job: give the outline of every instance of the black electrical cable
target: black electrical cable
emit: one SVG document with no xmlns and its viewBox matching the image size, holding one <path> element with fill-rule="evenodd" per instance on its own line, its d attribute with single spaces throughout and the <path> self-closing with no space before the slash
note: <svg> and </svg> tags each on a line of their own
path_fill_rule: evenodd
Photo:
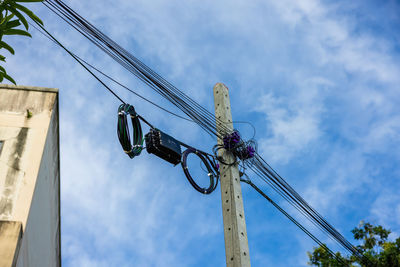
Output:
<svg viewBox="0 0 400 267">
<path fill-rule="evenodd" d="M 62 48 L 82 66 L 119 100 L 124 104 L 119 105 L 118 114 L 117 134 L 122 147 L 125 153 L 131 158 L 140 155 L 143 148 L 143 134 L 139 119 L 146 123 L 151 128 L 155 127 L 147 121 L 147 120 L 135 112 L 134 107 L 126 103 L 110 88 L 99 78 L 85 66 L 85 64 L 116 83 L 138 96 L 152 104 L 169 113 L 180 118 L 193 122 L 193 121 L 167 110 L 147 99 L 128 88 L 79 57 L 69 50 L 42 26 L 43 25 L 38 24 L 42 31 L 30 23 L 35 29 Z M 127 118 L 127 114 L 131 117 L 133 129 L 133 143 L 131 143 Z M 215 164 L 213 165 L 209 157 L 212 155 L 202 151 L 196 150 L 199 154 L 203 155 L 215 170 Z M 180 142 L 179 143 L 188 148 L 193 148 L 181 142 Z M 214 190 L 218 182 L 218 178 L 215 184 L 210 193 Z M 214 177 L 218 177 L 215 173 Z"/>
<path fill-rule="evenodd" d="M 131 158 L 140 155 L 143 148 L 143 135 L 140 123 L 139 118 L 152 128 L 155 128 L 141 116 L 136 113 L 133 106 L 126 104 L 96 76 L 85 67 L 83 63 L 90 67 L 111 80 L 128 90 L 156 106 L 174 115 L 183 119 L 188 120 L 161 107 L 139 95 L 93 66 L 73 53 L 64 46 L 42 26 L 42 30 L 46 32 L 46 35 L 34 26 L 31 24 L 38 31 L 61 47 L 77 61 L 108 89 L 124 103 L 119 106 L 118 111 L 118 117 L 117 134 L 121 145 L 125 153 Z M 218 184 L 218 168 L 215 163 L 210 158 L 212 155 L 202 151 L 195 149 L 181 142 L 180 144 L 188 148 L 183 154 L 183 158 L 182 165 L 186 176 L 193 187 L 198 191 L 204 194 L 209 194 L 214 191 Z M 210 179 L 210 186 L 206 189 L 198 186 L 191 176 L 187 168 L 187 155 L 194 152 L 200 158 L 207 168 Z M 133 139 L 131 144 L 127 115 L 131 116 L 133 131 L 132 135 Z"/>
<path fill-rule="evenodd" d="M 192 185 L 194 189 L 203 194 L 209 194 L 213 192 L 217 186 L 218 185 L 219 175 L 217 171 L 218 168 L 214 162 L 210 160 L 209 156 L 193 148 L 188 148 L 183 152 L 182 157 L 181 165 L 186 177 L 191 185 Z M 197 155 L 204 164 L 207 170 L 210 181 L 208 188 L 203 188 L 198 185 L 194 180 L 189 172 L 187 165 L 187 158 L 189 154 L 193 154 Z"/>
<path fill-rule="evenodd" d="M 45 5 L 68 23 L 101 49 L 132 73 L 179 108 L 201 127 L 209 133 L 216 135 L 218 134 L 215 129 L 216 122 L 223 124 L 220 120 L 216 119 L 213 115 L 201 106 L 149 68 L 136 58 L 105 35 L 61 1 L 51 1 L 49 0 L 44 2 Z"/>
<path fill-rule="evenodd" d="M 265 178 L 263 174 L 258 172 L 257 169 L 253 169 L 253 172 L 264 182 L 268 184 L 272 188 L 284 199 L 290 204 L 314 225 L 318 228 L 324 233 L 331 239 L 336 242 L 340 244 L 335 238 L 335 237 L 330 234 L 318 221 L 318 220 L 313 219 L 316 218 L 312 216 L 308 213 L 310 212 L 305 211 L 302 208 L 298 203 L 287 196 L 272 182 L 269 179 Z"/>
<path fill-rule="evenodd" d="M 258 155 L 255 156 L 256 163 L 250 167 L 255 173 L 261 177 L 268 177 L 270 182 L 274 185 L 274 189 L 282 195 L 283 194 L 287 196 L 286 200 L 297 208 L 301 210 L 306 217 L 320 225 L 324 232 L 331 236 L 340 244 L 346 249 L 354 255 L 360 259 L 365 257 L 360 252 L 335 229 L 313 208 L 284 180 Z"/>
<path fill-rule="evenodd" d="M 260 189 L 249 179 L 241 179 L 241 181 L 247 183 L 268 201 L 284 215 L 298 227 L 314 241 L 323 248 L 330 254 L 339 261 L 342 265 L 343 266 L 348 266 L 350 265 L 345 262 L 344 262 L 342 258 L 339 257 L 331 250 L 316 237 L 294 218 L 289 214 L 275 202 L 270 198 Z"/>
<path fill-rule="evenodd" d="M 170 114 L 179 118 L 190 122 L 194 122 L 193 120 L 186 118 L 168 110 L 165 108 L 164 108 L 150 100 L 142 96 L 126 86 L 116 80 L 108 75 L 101 71 L 100 70 L 84 60 L 78 57 L 81 61 L 107 78 L 125 89 L 132 93 L 151 104 L 164 111 Z"/>
<path fill-rule="evenodd" d="M 318 226 L 322 231 L 332 238 L 350 252 L 356 256 L 361 256 L 358 255 L 343 241 L 344 239 L 332 229 L 326 226 L 320 218 L 314 213 L 297 201 L 298 200 L 286 191 L 288 190 L 284 187 L 271 176 L 267 173 L 263 172 L 259 172 L 257 169 L 250 167 L 255 173 L 267 183 L 294 207 L 314 224 Z M 269 177 L 269 179 L 265 179 L 264 177 Z"/>
<path fill-rule="evenodd" d="M 112 94 L 121 102 L 125 104 L 125 102 L 109 87 L 96 75 L 86 66 L 71 52 L 64 46 L 54 37 L 40 24 L 36 22 L 39 27 L 56 43 L 62 48 L 72 57 L 87 71 L 97 80 Z"/>
<path fill-rule="evenodd" d="M 195 122 L 192 120 L 184 117 L 177 114 L 166 109 L 136 92 L 130 88 L 118 81 L 116 79 L 105 73 L 98 68 L 88 62 L 75 54 L 69 50 L 72 55 L 73 55 L 79 60 L 92 69 L 96 71 L 113 82 L 125 89 L 131 93 L 142 99 L 160 109 L 170 114 L 179 118 L 190 122 Z M 54 36 L 51 37 L 47 35 L 42 30 L 38 28 L 33 24 L 29 22 L 28 22 L 30 26 L 31 26 L 41 34 L 57 45 L 60 45 L 55 40 Z M 245 122 L 238 122 L 241 123 L 247 123 Z"/>
<path fill-rule="evenodd" d="M 196 150 L 200 153 L 209 157 L 214 158 L 216 157 L 213 155 L 198 149 L 195 149 Z M 186 144 L 178 140 L 179 143 L 183 146 L 187 148 L 192 148 L 194 149 L 193 147 Z M 212 164 L 213 168 L 215 164 L 216 164 L 215 162 Z"/>
</svg>

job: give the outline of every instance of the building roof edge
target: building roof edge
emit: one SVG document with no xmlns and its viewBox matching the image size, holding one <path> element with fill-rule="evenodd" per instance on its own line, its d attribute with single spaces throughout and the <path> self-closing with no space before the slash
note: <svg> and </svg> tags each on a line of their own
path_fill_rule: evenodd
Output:
<svg viewBox="0 0 400 267">
<path fill-rule="evenodd" d="M 6 89 L 21 90 L 34 91 L 47 92 L 58 93 L 59 91 L 59 89 L 58 88 L 54 88 L 40 87 L 34 86 L 16 85 L 4 84 L 0 84 L 0 89 Z"/>
</svg>

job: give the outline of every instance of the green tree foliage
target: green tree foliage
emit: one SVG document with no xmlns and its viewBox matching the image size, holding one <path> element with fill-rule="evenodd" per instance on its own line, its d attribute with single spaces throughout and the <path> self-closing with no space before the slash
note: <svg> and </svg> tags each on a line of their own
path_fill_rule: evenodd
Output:
<svg viewBox="0 0 400 267">
<path fill-rule="evenodd" d="M 400 238 L 397 238 L 394 242 L 390 242 L 387 240 L 391 231 L 385 229 L 381 226 L 374 226 L 369 223 L 361 222 L 359 226 L 350 231 L 353 233 L 355 239 L 361 241 L 363 244 L 356 246 L 359 250 L 369 261 L 359 259 L 353 256 L 343 256 L 339 252 L 335 255 L 349 266 L 384 267 L 400 267 Z M 314 249 L 312 253 L 308 252 L 309 260 L 309 265 L 324 267 L 340 267 L 344 265 L 326 251 L 323 246 Z"/>
<path fill-rule="evenodd" d="M 24 6 L 18 3 L 24 3 L 41 2 L 44 0 L 0 0 L 0 49 L 6 49 L 9 53 L 14 54 L 15 52 L 13 48 L 3 40 L 3 36 L 10 35 L 17 35 L 31 37 L 30 33 L 28 31 L 29 25 L 25 17 L 26 15 L 34 21 L 43 25 L 43 22 L 30 10 Z M 0 82 L 6 79 L 15 84 L 14 79 L 7 74 L 5 68 L 2 66 L 0 66 Z M 6 57 L 0 54 L 0 61 L 5 62 Z M 22 23 L 23 27 L 19 27 Z"/>
</svg>

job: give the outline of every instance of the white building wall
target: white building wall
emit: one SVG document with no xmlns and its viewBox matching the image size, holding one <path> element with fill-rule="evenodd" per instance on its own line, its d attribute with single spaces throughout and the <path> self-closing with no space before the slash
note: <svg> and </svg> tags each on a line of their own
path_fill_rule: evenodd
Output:
<svg viewBox="0 0 400 267">
<path fill-rule="evenodd" d="M 60 224 L 59 177 L 58 124 L 58 112 L 54 112 L 55 108 L 53 111 L 50 125 L 46 140 L 32 201 L 25 230 L 23 235 L 22 242 L 17 262 L 17 267 L 40 266 L 46 267 L 57 266 L 61 266 L 60 259 Z"/>
<path fill-rule="evenodd" d="M 0 85 L 0 140 L 4 140 L 0 158 L 0 220 L 22 222 L 23 232 L 17 259 L 16 266 L 61 266 L 60 247 L 60 209 L 59 140 L 58 117 L 58 93 L 57 89 L 31 87 L 11 86 Z M 28 118 L 27 109 L 32 113 L 32 117 Z"/>
</svg>

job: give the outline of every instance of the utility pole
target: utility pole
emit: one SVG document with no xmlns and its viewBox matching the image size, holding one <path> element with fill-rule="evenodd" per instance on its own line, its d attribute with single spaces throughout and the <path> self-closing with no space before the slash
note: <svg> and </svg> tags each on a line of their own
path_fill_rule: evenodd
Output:
<svg viewBox="0 0 400 267">
<path fill-rule="evenodd" d="M 226 260 L 226 265 L 230 267 L 250 267 L 250 260 L 248 243 L 245 219 L 241 188 L 239 171 L 237 165 L 229 166 L 220 162 L 221 198 L 222 202 L 223 218 L 225 244 Z M 223 83 L 218 83 L 213 87 L 215 110 L 215 115 L 217 119 L 217 132 L 221 135 L 225 134 L 224 128 L 226 129 L 233 130 L 233 126 L 228 88 Z M 219 156 L 223 157 L 223 161 L 227 163 L 234 161 L 234 155 L 224 149 L 219 149 Z M 223 140 L 218 137 L 218 144 L 223 146 Z M 225 123 L 222 126 L 218 121 Z"/>
</svg>

